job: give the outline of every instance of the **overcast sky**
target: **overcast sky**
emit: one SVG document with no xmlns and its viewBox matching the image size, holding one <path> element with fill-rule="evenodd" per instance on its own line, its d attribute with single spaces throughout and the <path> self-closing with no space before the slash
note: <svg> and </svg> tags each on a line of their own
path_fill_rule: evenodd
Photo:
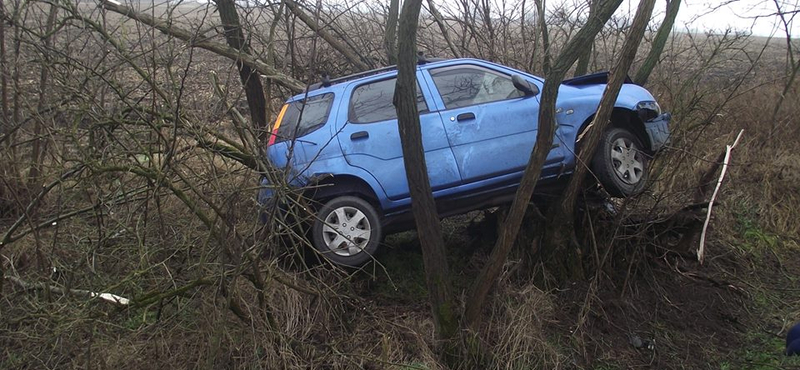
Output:
<svg viewBox="0 0 800 370">
<path fill-rule="evenodd" d="M 680 30 L 690 29 L 696 31 L 705 31 L 709 30 L 720 31 L 730 28 L 742 31 L 750 31 L 757 36 L 768 36 L 777 30 L 776 37 L 784 37 L 783 26 L 779 26 L 779 20 L 777 16 L 757 17 L 761 15 L 767 15 L 776 13 L 776 8 L 774 0 L 683 0 L 675 26 Z M 800 9 L 800 0 L 777 0 L 785 10 L 795 10 Z M 633 13 L 640 0 L 625 0 L 620 10 Z M 787 15 L 793 37 L 800 37 L 800 23 L 791 21 Z M 658 0 L 656 4 L 656 10 L 659 14 L 657 18 L 662 18 L 666 5 L 666 0 Z"/>
<path fill-rule="evenodd" d="M 777 16 L 771 15 L 777 12 L 775 2 L 779 3 L 784 11 L 800 11 L 800 0 L 682 0 L 681 8 L 675 26 L 678 31 L 690 30 L 695 32 L 714 31 L 723 31 L 730 28 L 735 30 L 749 32 L 759 36 L 768 36 L 785 37 L 784 30 Z M 627 14 L 632 17 L 640 0 L 625 0 L 618 11 L 618 15 Z M 653 21 L 659 23 L 663 18 L 666 7 L 666 0 L 657 0 Z M 793 22 L 790 14 L 787 19 L 792 36 L 796 38 L 800 37 L 800 22 Z M 560 2 L 571 4 L 586 4 L 586 0 L 547 0 L 548 9 Z M 436 0 L 440 7 L 446 8 L 450 6 L 458 8 L 457 0 Z M 518 1 L 490 0 L 496 6 L 503 4 L 514 7 L 519 5 Z M 321 0 L 325 3 L 336 3 L 340 0 Z M 371 3 L 389 0 L 364 0 Z M 193 0 L 205 4 L 208 0 Z M 532 11 L 530 4 L 527 11 Z M 313 0 L 309 3 L 317 3 Z"/>
</svg>

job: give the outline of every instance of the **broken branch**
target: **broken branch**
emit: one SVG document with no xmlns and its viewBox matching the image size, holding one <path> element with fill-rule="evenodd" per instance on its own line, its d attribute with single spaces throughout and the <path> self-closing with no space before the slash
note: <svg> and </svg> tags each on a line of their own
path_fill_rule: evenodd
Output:
<svg viewBox="0 0 800 370">
<path fill-rule="evenodd" d="M 714 191 L 708 205 L 708 209 L 707 213 L 700 238 L 700 244 L 697 253 L 698 260 L 702 265 L 704 258 L 704 254 L 705 238 L 711 215 L 714 202 L 717 196 L 727 169 L 730 159 L 730 155 L 732 150 L 738 143 L 744 131 L 743 128 L 738 134 L 736 139 L 732 145 L 727 145 L 724 160 L 723 158 L 722 169 Z"/>
<path fill-rule="evenodd" d="M 130 300 L 124 297 L 109 293 L 100 293 L 79 289 L 68 289 L 53 285 L 41 283 L 33 283 L 27 282 L 19 278 L 12 276 L 5 276 L 6 279 L 26 290 L 46 290 L 53 293 L 68 295 L 84 296 L 90 298 L 98 298 L 110 303 L 123 306 L 130 304 Z"/>
</svg>

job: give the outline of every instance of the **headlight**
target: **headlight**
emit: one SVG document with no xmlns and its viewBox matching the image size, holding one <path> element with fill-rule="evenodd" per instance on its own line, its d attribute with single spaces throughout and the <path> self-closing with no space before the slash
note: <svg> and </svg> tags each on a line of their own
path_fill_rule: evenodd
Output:
<svg viewBox="0 0 800 370">
<path fill-rule="evenodd" d="M 661 109 L 657 102 L 653 101 L 642 101 L 637 104 L 637 109 L 640 119 L 644 122 L 646 122 L 657 117 L 661 114 Z"/>
</svg>

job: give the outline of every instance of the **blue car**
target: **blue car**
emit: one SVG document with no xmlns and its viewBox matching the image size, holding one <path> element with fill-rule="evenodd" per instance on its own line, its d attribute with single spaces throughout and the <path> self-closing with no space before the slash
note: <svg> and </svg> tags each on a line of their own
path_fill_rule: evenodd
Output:
<svg viewBox="0 0 800 370">
<path fill-rule="evenodd" d="M 393 66 L 319 83 L 310 87 L 308 92 L 289 99 L 282 108 L 272 130 L 267 151 L 270 162 L 289 176 L 286 180 L 293 186 L 307 189 L 305 195 L 317 204 L 310 238 L 315 248 L 330 260 L 340 265 L 357 266 L 367 262 L 378 248 L 385 233 L 402 230 L 411 226 L 411 204 L 393 98 L 397 71 Z M 442 217 L 511 202 L 536 140 L 538 126 L 539 94 L 544 80 L 533 75 L 501 65 L 477 59 L 452 59 L 422 62 L 417 67 L 417 99 L 425 157 L 438 212 Z M 642 87 L 627 82 L 621 89 L 609 128 L 604 134 L 591 166 L 594 175 L 610 195 L 623 197 L 640 193 L 648 179 L 648 161 L 668 140 L 670 115 L 662 112 L 652 95 Z M 606 85 L 607 73 L 602 73 L 563 81 L 558 97 L 554 143 L 542 171 L 542 183 L 550 183 L 573 172 L 576 163 L 575 150 L 581 132 L 592 120 Z M 258 200 L 267 205 L 273 193 L 269 180 L 263 179 Z"/>
</svg>

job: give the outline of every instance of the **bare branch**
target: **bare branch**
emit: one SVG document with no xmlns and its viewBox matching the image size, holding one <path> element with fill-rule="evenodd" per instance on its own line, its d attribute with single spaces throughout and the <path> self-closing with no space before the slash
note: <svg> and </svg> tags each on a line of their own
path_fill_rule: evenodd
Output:
<svg viewBox="0 0 800 370">
<path fill-rule="evenodd" d="M 346 46 L 326 31 L 313 19 L 304 12 L 294 0 L 285 0 L 286 6 L 302 21 L 313 31 L 321 37 L 344 56 L 352 64 L 359 69 L 364 70 L 370 69 L 370 66 L 350 48 Z"/>
<path fill-rule="evenodd" d="M 166 21 L 155 18 L 147 14 L 136 11 L 129 7 L 121 5 L 113 0 L 99 0 L 102 7 L 108 10 L 115 12 L 164 32 L 186 42 L 192 47 L 198 47 L 228 58 L 234 61 L 239 61 L 257 70 L 266 78 L 273 80 L 283 86 L 295 92 L 300 92 L 305 88 L 305 84 L 279 71 L 272 66 L 264 62 L 249 54 L 244 53 L 235 48 L 207 40 L 203 35 L 197 35 L 190 31 L 177 26 Z"/>
</svg>

